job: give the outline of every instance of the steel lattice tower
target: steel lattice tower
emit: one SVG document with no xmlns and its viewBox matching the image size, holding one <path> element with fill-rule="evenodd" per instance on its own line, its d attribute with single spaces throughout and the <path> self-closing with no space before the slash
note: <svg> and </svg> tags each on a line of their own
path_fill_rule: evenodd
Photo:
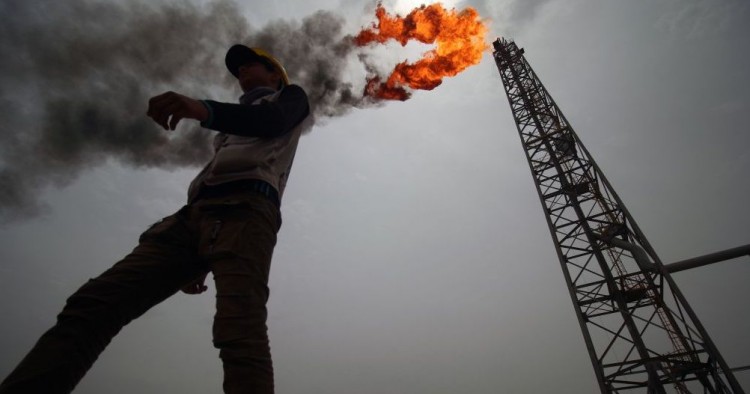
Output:
<svg viewBox="0 0 750 394">
<path fill-rule="evenodd" d="M 742 389 L 665 267 L 599 168 L 526 60 L 521 49 L 512 41 L 497 39 L 493 52 L 530 167 L 595 373 L 602 393 L 638 392 L 653 393 L 745 393 Z"/>
</svg>

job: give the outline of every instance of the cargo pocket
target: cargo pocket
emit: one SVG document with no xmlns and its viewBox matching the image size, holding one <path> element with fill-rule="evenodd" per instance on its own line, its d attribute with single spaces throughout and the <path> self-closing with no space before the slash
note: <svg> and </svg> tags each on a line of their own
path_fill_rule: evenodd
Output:
<svg viewBox="0 0 750 394">
<path fill-rule="evenodd" d="M 235 205 L 232 210 L 227 210 L 205 222 L 203 226 L 203 245 L 202 250 L 215 258 L 234 256 L 249 260 L 260 259 L 264 260 L 269 259 L 276 241 L 276 228 L 269 221 L 262 212 L 250 205 Z"/>
<path fill-rule="evenodd" d="M 145 231 L 141 234 L 139 238 L 139 242 L 150 240 L 161 240 L 170 239 L 169 235 L 174 227 L 178 224 L 178 220 L 175 215 L 171 215 L 161 219 L 154 223 Z"/>
</svg>

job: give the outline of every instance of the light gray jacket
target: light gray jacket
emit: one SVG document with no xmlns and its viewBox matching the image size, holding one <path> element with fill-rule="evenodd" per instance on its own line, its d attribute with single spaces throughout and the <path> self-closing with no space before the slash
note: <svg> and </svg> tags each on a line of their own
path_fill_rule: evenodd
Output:
<svg viewBox="0 0 750 394">
<path fill-rule="evenodd" d="M 203 169 L 190 184 L 188 191 L 188 202 L 193 202 L 203 185 L 215 185 L 236 180 L 257 179 L 262 180 L 273 186 L 277 190 L 280 200 L 283 194 L 291 169 L 299 139 L 302 133 L 313 126 L 313 118 L 311 113 L 290 131 L 278 137 L 272 138 L 249 137 L 222 133 L 216 135 L 213 142 L 214 148 L 214 155 L 212 159 Z M 258 105 L 264 100 L 277 100 L 281 91 L 269 91 L 259 97 L 251 94 L 244 94 L 239 102 L 248 105 Z"/>
</svg>

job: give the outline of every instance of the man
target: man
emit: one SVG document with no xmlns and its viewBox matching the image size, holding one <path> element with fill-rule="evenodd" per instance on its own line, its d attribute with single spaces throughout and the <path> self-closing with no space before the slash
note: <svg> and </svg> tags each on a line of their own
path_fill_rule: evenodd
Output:
<svg viewBox="0 0 750 394">
<path fill-rule="evenodd" d="M 187 206 L 153 225 L 140 236 L 138 245 L 129 255 L 98 277 L 90 280 L 69 298 L 54 327 L 45 333 L 30 352 L 0 386 L 0 394 L 21 393 L 70 393 L 109 342 L 123 326 L 181 289 L 188 294 L 202 293 L 207 287 L 204 282 L 208 272 L 212 272 L 216 287 L 216 311 L 213 328 L 213 340 L 224 366 L 224 393 L 273 393 L 273 372 L 266 325 L 267 286 L 271 257 L 281 223 L 279 207 L 301 132 L 312 124 L 307 94 L 298 86 L 290 85 L 286 72 L 278 60 L 261 49 L 235 45 L 226 54 L 225 62 L 230 72 L 236 77 L 244 93 L 237 104 L 193 99 L 170 91 L 150 99 L 147 115 L 166 130 L 174 130 L 181 119 L 196 119 L 203 127 L 219 131 L 214 140 L 215 155 L 189 186 Z"/>
</svg>

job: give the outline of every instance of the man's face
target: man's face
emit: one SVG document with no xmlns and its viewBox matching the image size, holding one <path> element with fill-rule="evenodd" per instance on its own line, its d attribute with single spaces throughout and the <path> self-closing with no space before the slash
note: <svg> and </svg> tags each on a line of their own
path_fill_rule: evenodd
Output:
<svg viewBox="0 0 750 394">
<path fill-rule="evenodd" d="M 243 92 L 247 92 L 257 87 L 265 86 L 277 89 L 280 79 L 278 72 L 268 70 L 266 65 L 256 60 L 252 60 L 242 65 L 238 69 L 238 80 Z"/>
</svg>

